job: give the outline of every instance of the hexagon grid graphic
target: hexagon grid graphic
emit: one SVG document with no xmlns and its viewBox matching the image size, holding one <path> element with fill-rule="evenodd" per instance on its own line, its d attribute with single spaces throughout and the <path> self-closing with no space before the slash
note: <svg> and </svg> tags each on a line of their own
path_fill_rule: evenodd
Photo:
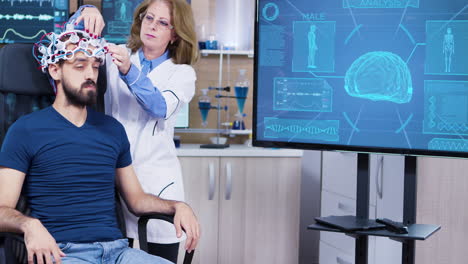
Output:
<svg viewBox="0 0 468 264">
<path fill-rule="evenodd" d="M 390 52 L 378 51 L 364 54 L 352 63 L 351 67 L 347 70 L 345 78 L 345 89 L 350 96 L 362 98 L 377 101 L 387 101 L 400 104 L 407 103 L 411 100 L 413 91 L 411 74 L 407 65 L 398 55 Z"/>
</svg>

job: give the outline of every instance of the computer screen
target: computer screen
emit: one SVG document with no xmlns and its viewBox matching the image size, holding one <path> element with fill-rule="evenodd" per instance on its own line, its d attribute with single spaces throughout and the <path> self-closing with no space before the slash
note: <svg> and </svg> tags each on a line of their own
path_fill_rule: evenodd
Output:
<svg viewBox="0 0 468 264">
<path fill-rule="evenodd" d="M 185 104 L 179 111 L 176 121 L 175 127 L 178 128 L 188 128 L 189 126 L 189 105 L 187 104 Z"/>
<path fill-rule="evenodd" d="M 102 0 L 102 12 L 106 25 L 103 31 L 103 37 L 108 41 L 114 43 L 121 44 L 126 43 L 130 34 L 131 26 L 133 21 L 133 17 L 134 11 L 137 7 L 143 0 Z M 186 0 L 190 4 L 191 0 Z"/>
<path fill-rule="evenodd" d="M 131 25 L 133 20 L 133 13 L 136 8 L 142 1 L 140 0 L 119 0 L 115 1 L 111 0 L 102 0 L 102 14 L 106 23 L 105 27 L 102 34 L 105 39 L 110 42 L 119 44 L 126 43 L 128 38 L 130 34 Z"/>
<path fill-rule="evenodd" d="M 364 152 L 396 153 L 422 155 L 468 157 L 468 2 L 464 0 L 337 0 L 320 1 L 300 0 L 257 0 L 254 81 L 254 145 L 329 150 L 344 150 Z"/>
<path fill-rule="evenodd" d="M 69 19 L 69 0 L 0 0 L 0 43 L 36 43 L 46 32 L 54 32 L 58 33 L 62 31 L 63 24 Z"/>
</svg>

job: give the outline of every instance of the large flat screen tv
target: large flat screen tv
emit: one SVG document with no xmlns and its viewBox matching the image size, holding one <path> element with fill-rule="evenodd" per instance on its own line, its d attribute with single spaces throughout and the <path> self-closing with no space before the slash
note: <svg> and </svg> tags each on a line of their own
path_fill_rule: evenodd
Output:
<svg viewBox="0 0 468 264">
<path fill-rule="evenodd" d="M 52 32 L 62 32 L 64 23 L 69 19 L 69 0 L 2 0 L 0 3 L 0 43 L 36 43 L 45 33 Z"/>
<path fill-rule="evenodd" d="M 254 83 L 254 132 L 253 143 L 257 146 L 366 152 L 395 153 L 417 155 L 468 157 L 468 2 L 464 0 L 313 0 L 256 0 L 256 21 Z"/>
</svg>

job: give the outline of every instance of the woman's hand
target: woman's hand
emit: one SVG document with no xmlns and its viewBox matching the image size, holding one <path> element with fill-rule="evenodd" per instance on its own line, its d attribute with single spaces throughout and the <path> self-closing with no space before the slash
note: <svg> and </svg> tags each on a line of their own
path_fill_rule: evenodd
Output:
<svg viewBox="0 0 468 264">
<path fill-rule="evenodd" d="M 80 16 L 79 16 L 75 22 L 75 26 L 83 20 L 84 22 L 85 31 L 91 34 L 91 36 L 95 38 L 100 37 L 105 24 L 103 17 L 97 8 L 93 7 L 85 7 L 82 11 Z"/>
<path fill-rule="evenodd" d="M 107 52 L 112 56 L 114 64 L 118 67 L 119 72 L 124 75 L 126 75 L 130 69 L 131 65 L 130 58 L 129 54 L 126 48 L 122 46 L 118 46 L 113 44 L 110 44 L 107 49 Z"/>
</svg>

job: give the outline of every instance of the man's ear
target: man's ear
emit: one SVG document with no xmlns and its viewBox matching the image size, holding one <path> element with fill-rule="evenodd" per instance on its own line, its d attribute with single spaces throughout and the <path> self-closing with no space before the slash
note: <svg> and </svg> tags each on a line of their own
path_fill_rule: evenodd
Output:
<svg viewBox="0 0 468 264">
<path fill-rule="evenodd" d="M 55 81 L 59 81 L 60 80 L 61 72 L 61 67 L 59 65 L 55 64 L 50 64 L 48 68 L 48 71 L 50 75 Z"/>
</svg>

